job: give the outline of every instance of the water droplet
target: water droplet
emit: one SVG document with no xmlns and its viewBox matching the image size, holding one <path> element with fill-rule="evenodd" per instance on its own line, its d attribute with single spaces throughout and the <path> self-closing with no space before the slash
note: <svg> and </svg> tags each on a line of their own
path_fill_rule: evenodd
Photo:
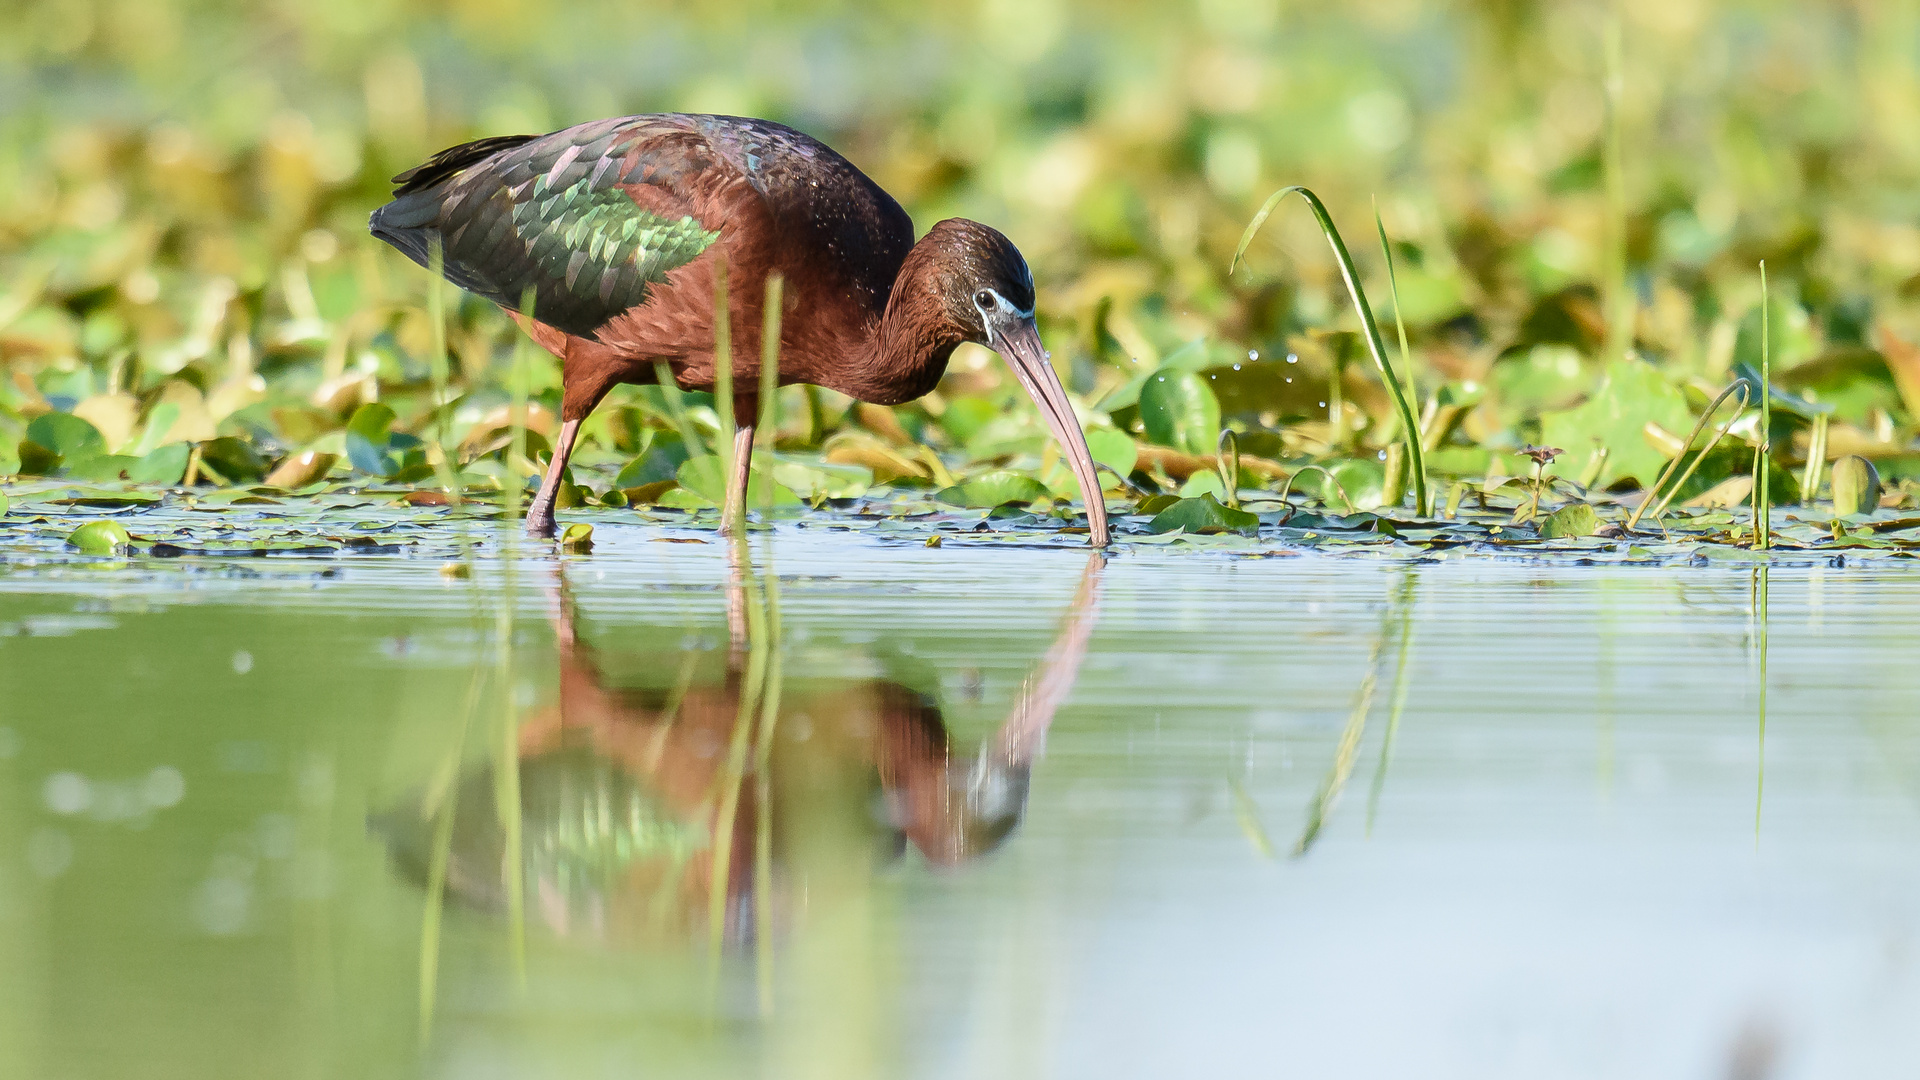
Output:
<svg viewBox="0 0 1920 1080">
<path fill-rule="evenodd" d="M 1287 358 L 1287 363 L 1292 364 L 1298 364 L 1298 359 L 1297 354 L 1288 353 Z"/>
<path fill-rule="evenodd" d="M 241 650 L 234 653 L 232 660 L 233 671 L 237 674 L 244 675 L 250 672 L 253 666 L 253 658 L 248 650 Z"/>
<path fill-rule="evenodd" d="M 1249 350 L 1248 355 L 1248 359 L 1257 361 L 1259 358 L 1258 350 Z"/>
</svg>

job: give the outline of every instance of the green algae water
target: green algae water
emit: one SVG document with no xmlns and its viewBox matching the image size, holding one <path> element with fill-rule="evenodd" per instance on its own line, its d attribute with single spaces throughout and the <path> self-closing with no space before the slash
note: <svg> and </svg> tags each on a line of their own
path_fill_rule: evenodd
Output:
<svg viewBox="0 0 1920 1080">
<path fill-rule="evenodd" d="M 1920 1056 L 1920 737 L 1920 577 L 1893 565 L 1581 566 L 1481 557 L 1392 562 L 1311 552 L 1259 559 L 1136 548 L 1096 561 L 1069 539 L 1027 546 L 891 541 L 881 535 L 784 524 L 755 538 L 749 591 L 710 532 L 601 526 L 591 555 L 564 555 L 455 531 L 320 554 L 95 558 L 16 536 L 0 574 L 0 1065 L 20 1077 L 771 1077 L 1163 1076 L 1894 1077 Z"/>
</svg>

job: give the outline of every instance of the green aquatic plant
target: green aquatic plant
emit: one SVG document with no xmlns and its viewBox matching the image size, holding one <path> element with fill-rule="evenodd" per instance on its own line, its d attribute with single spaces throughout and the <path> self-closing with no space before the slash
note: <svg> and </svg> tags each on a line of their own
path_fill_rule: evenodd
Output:
<svg viewBox="0 0 1920 1080">
<path fill-rule="evenodd" d="M 1770 550 L 1772 537 L 1771 456 L 1771 311 L 1765 261 L 1759 263 L 1761 294 L 1761 353 L 1760 424 L 1754 463 L 1753 480 L 1755 549 Z"/>
<path fill-rule="evenodd" d="M 1386 233 L 1376 197 L 1373 202 L 1375 221 L 1387 274 L 1401 361 L 1407 372 L 1407 387 L 1417 400 L 1418 382 L 1414 375 L 1413 356 L 1402 311 L 1398 281 L 1392 249 Z M 1402 441 L 1389 448 L 1390 455 L 1398 450 L 1403 454 L 1408 443 Z M 1414 443 L 1424 446 L 1423 434 L 1416 429 Z M 1391 506 L 1397 506 L 1400 500 L 1397 493 L 1386 502 Z M 1423 515 L 1431 511 L 1421 510 Z M 1404 459 L 1400 463 L 1404 469 Z"/>
<path fill-rule="evenodd" d="M 1651 507 L 1653 521 L 1657 522 L 1675 496 L 1730 431 L 1751 396 L 1748 383 L 1743 379 L 1734 382 L 1719 392 L 1703 412 L 1675 455 L 1645 492 L 1623 527 L 1632 532 Z M 1669 480 L 1708 423 L 1728 397 L 1737 393 L 1740 397 L 1739 406 L 1705 446 L 1700 450 L 1686 470 L 1669 484 Z"/>
<path fill-rule="evenodd" d="M 1826 461 L 1830 419 L 1830 414 L 1823 411 L 1813 417 L 1809 432 L 1809 442 L 1807 458 L 1800 481 L 1801 501 L 1802 505 L 1811 505 L 1815 500 L 1823 479 L 1823 471 Z"/>
<path fill-rule="evenodd" d="M 1871 461 L 1858 455 L 1845 455 L 1832 464 L 1830 481 L 1834 513 L 1838 517 L 1847 517 L 1872 513 L 1878 507 L 1881 496 L 1882 486 L 1878 471 Z"/>
<path fill-rule="evenodd" d="M 106 519 L 87 523 L 73 530 L 66 539 L 66 544 L 78 551 L 88 554 L 124 554 L 132 541 L 126 528 L 117 521 Z"/>
<path fill-rule="evenodd" d="M 1311 190 L 1302 186 L 1291 186 L 1277 191 L 1266 200 L 1245 229 L 1229 264 L 1229 275 L 1242 258 L 1262 225 L 1287 195 L 1298 193 L 1307 203 L 1334 253 L 1341 275 L 1362 327 L 1369 352 L 1397 408 L 1411 466 L 1416 498 L 1416 513 L 1424 517 L 1431 514 L 1430 495 L 1427 487 L 1425 459 L 1421 445 L 1420 428 L 1404 387 L 1387 359 L 1382 338 L 1347 248 L 1323 203 Z"/>
</svg>

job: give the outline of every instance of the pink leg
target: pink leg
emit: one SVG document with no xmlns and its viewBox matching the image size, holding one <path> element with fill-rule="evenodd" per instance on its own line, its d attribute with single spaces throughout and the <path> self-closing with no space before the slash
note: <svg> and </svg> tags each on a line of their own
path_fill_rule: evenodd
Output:
<svg viewBox="0 0 1920 1080">
<path fill-rule="evenodd" d="M 557 494 L 575 439 L 580 420 L 563 422 L 554 450 L 552 459 L 540 489 L 527 511 L 526 532 L 531 538 L 550 538 L 555 535 L 556 525 L 553 509 Z"/>
<path fill-rule="evenodd" d="M 731 535 L 732 525 L 738 515 L 744 512 L 751 467 L 751 457 L 755 428 L 754 424 L 744 424 L 737 427 L 733 450 L 733 470 L 728 482 L 720 531 L 724 535 Z"/>
</svg>

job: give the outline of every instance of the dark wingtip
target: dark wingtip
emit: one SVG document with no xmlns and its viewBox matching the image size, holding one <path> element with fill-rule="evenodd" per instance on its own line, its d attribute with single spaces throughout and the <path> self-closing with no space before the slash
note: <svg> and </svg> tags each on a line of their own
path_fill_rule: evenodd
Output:
<svg viewBox="0 0 1920 1080">
<path fill-rule="evenodd" d="M 391 181 L 396 185 L 394 196 L 402 196 L 434 186 L 463 170 L 499 152 L 519 146 L 540 137 L 532 134 L 488 137 L 452 147 L 439 152 L 420 165 L 396 175 Z"/>
</svg>

